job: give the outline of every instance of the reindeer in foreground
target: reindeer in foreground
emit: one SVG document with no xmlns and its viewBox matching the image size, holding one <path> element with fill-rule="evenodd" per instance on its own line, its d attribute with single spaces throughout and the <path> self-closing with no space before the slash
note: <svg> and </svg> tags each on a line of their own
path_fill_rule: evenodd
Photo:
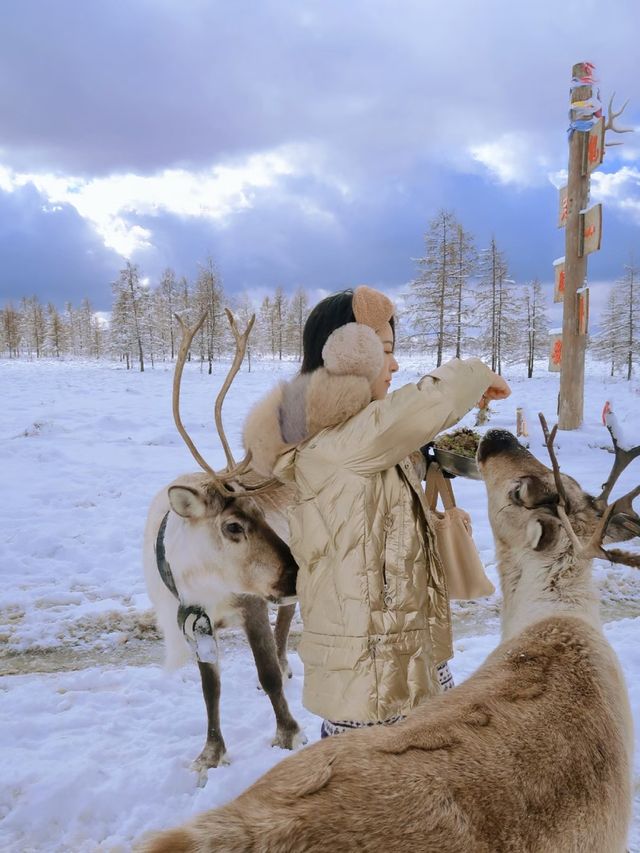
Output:
<svg viewBox="0 0 640 853">
<path fill-rule="evenodd" d="M 640 567 L 640 557 L 620 551 L 603 552 L 601 542 L 632 538 L 640 529 L 632 504 L 640 486 L 610 506 L 586 494 L 572 477 L 560 474 L 549 435 L 553 471 L 537 461 L 510 433 L 492 429 L 480 442 L 477 459 L 488 490 L 490 520 L 495 537 L 504 601 L 502 643 L 464 684 L 416 708 L 403 723 L 340 735 L 315 744 L 280 763 L 235 800 L 176 829 L 160 833 L 139 847 L 147 853 L 306 853 L 326 850 L 413 853 L 614 853 L 624 852 L 631 805 L 631 718 L 626 689 L 617 659 L 599 623 L 597 595 L 591 579 L 592 557 L 606 555 L 624 564 Z"/>
<path fill-rule="evenodd" d="M 236 342 L 236 356 L 215 403 L 215 421 L 228 463 L 224 472 L 215 472 L 201 456 L 183 426 L 179 410 L 179 395 L 183 368 L 193 338 L 204 321 L 206 313 L 191 330 L 180 320 L 183 336 L 174 374 L 173 411 L 176 427 L 205 473 L 182 475 L 156 496 L 149 510 L 144 539 L 144 567 L 146 584 L 166 646 L 166 664 L 170 669 L 181 665 L 194 655 L 197 659 L 207 713 L 207 734 L 205 746 L 193 765 L 204 782 L 207 770 L 226 762 L 219 717 L 220 682 L 216 633 L 219 628 L 241 625 L 245 630 L 256 664 L 260 683 L 273 705 L 277 726 L 273 744 L 289 750 L 306 741 L 289 710 L 283 691 L 282 674 L 289 674 L 286 652 L 289 628 L 294 612 L 297 568 L 288 546 L 288 526 L 283 512 L 290 500 L 289 490 L 274 480 L 262 481 L 251 471 L 249 456 L 236 465 L 223 430 L 221 414 L 223 399 L 241 365 L 254 318 L 241 335 L 230 311 L 226 311 Z M 269 624 L 267 601 L 280 604 L 274 634 Z"/>
</svg>

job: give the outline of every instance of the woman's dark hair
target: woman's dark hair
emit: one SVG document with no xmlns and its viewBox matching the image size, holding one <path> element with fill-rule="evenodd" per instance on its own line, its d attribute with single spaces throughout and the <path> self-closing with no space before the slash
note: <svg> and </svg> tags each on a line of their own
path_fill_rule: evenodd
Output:
<svg viewBox="0 0 640 853">
<path fill-rule="evenodd" d="M 353 290 L 345 290 L 329 296 L 322 300 L 313 308 L 308 317 L 303 330 L 303 360 L 299 373 L 304 374 L 323 366 L 322 351 L 329 336 L 337 329 L 349 323 L 355 322 L 352 304 L 353 300 Z M 391 327 L 395 332 L 393 316 L 390 320 Z"/>
</svg>

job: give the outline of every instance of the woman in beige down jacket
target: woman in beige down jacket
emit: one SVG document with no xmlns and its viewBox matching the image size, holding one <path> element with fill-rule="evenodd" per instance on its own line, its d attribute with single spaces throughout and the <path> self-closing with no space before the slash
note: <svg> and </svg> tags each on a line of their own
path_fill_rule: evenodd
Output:
<svg viewBox="0 0 640 853">
<path fill-rule="evenodd" d="M 297 588 L 303 624 L 299 653 L 304 665 L 304 707 L 324 718 L 322 736 L 360 725 L 396 721 L 419 703 L 441 690 L 450 679 L 446 663 L 452 655 L 449 601 L 421 484 L 421 453 L 413 453 L 446 428 L 455 424 L 480 400 L 504 398 L 510 393 L 507 383 L 478 359 L 451 360 L 418 381 L 387 394 L 395 371 L 393 305 L 384 294 L 364 286 L 328 297 L 312 310 L 303 333 L 304 358 L 299 376 L 278 386 L 252 410 L 245 424 L 244 441 L 257 471 L 295 485 L 295 500 L 289 511 L 290 548 L 299 566 Z"/>
</svg>

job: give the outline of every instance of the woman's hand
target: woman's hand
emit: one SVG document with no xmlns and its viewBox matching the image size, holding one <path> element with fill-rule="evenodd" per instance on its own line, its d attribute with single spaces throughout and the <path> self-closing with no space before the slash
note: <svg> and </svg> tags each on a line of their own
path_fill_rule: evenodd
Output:
<svg viewBox="0 0 640 853">
<path fill-rule="evenodd" d="M 511 395 L 511 390 L 504 378 L 497 374 L 491 372 L 490 380 L 490 384 L 478 404 L 478 408 L 485 408 L 491 400 L 504 399 Z"/>
</svg>

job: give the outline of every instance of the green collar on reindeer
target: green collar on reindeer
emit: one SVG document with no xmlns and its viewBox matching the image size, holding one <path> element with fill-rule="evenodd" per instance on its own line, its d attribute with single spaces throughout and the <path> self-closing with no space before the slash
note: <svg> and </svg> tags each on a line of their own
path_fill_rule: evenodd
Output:
<svg viewBox="0 0 640 853">
<path fill-rule="evenodd" d="M 218 659 L 217 641 L 208 615 L 205 609 L 197 605 L 186 605 L 181 601 L 169 563 L 166 557 L 164 538 L 169 512 L 168 510 L 162 521 L 157 536 L 155 546 L 156 561 L 159 574 L 164 584 L 179 602 L 177 617 L 178 626 L 195 655 L 198 662 L 217 663 Z"/>
</svg>

